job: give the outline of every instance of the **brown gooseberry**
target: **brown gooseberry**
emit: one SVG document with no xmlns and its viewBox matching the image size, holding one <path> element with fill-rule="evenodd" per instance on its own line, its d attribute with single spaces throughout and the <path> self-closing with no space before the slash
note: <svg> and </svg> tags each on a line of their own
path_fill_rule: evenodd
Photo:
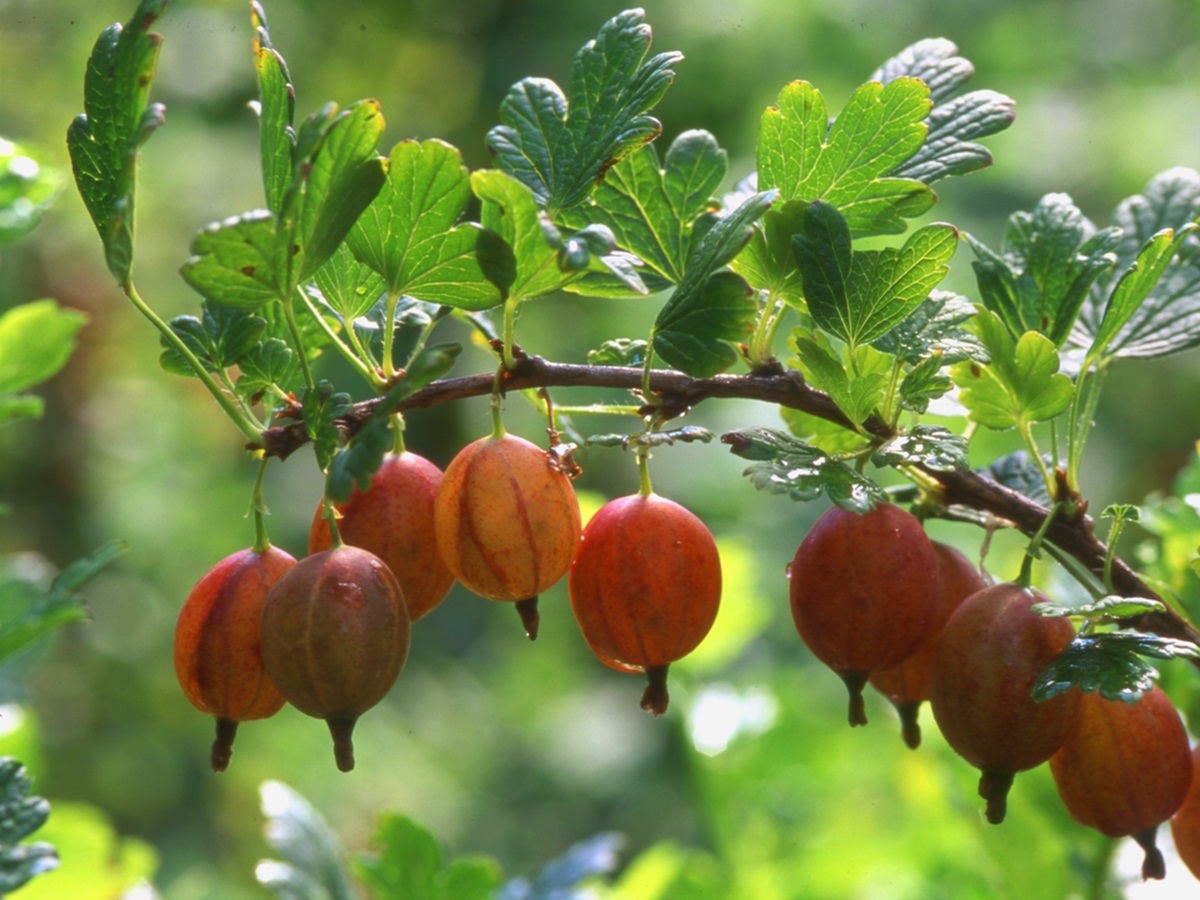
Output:
<svg viewBox="0 0 1200 900">
<path fill-rule="evenodd" d="M 789 567 L 791 609 L 797 631 L 812 653 L 842 678 L 849 692 L 849 721 L 852 726 L 867 724 L 862 692 L 871 673 L 893 668 L 915 653 L 933 628 L 937 606 L 936 556 L 919 520 L 894 504 L 882 503 L 862 515 L 835 506 L 822 515 L 803 539 Z"/>
<path fill-rule="evenodd" d="M 216 736 L 211 749 L 210 763 L 214 771 L 223 771 L 229 764 L 238 722 L 271 717 L 283 706 L 284 699 L 269 677 L 263 663 L 261 644 L 261 615 L 269 590 L 297 561 L 283 550 L 268 545 L 261 553 L 249 548 L 222 559 L 199 580 L 187 597 L 177 619 L 174 641 L 174 662 L 178 680 L 189 701 L 200 710 L 216 717 Z"/>
<path fill-rule="evenodd" d="M 1164 879 L 1165 861 L 1155 842 L 1158 826 L 1176 813 L 1186 798 L 1193 779 L 1192 757 L 1184 724 L 1168 696 L 1156 685 L 1133 704 L 1105 698 L 1099 693 L 1084 693 L 1080 703 L 1078 727 L 1048 763 L 1064 804 L 1075 820 L 1113 838 L 1132 836 L 1144 850 L 1142 879 Z"/>
<path fill-rule="evenodd" d="M 339 531 L 344 543 L 368 550 L 383 560 L 399 582 L 408 608 L 410 620 L 414 622 L 435 608 L 446 597 L 454 582 L 454 577 L 443 561 L 437 548 L 434 530 L 434 503 L 443 474 L 432 462 L 410 451 L 386 457 L 365 492 L 356 488 L 347 503 L 337 505 Z M 309 553 L 316 553 L 331 547 L 330 529 L 324 515 L 323 504 L 319 504 L 310 526 Z"/>
<path fill-rule="evenodd" d="M 347 772 L 355 766 L 352 733 L 358 718 L 385 697 L 405 664 L 410 644 L 410 623 L 402 592 L 394 575 L 377 556 L 360 548 L 343 545 L 305 557 L 277 582 L 268 595 L 262 618 L 262 650 L 267 672 L 288 702 L 307 715 L 326 720 L 333 739 L 337 768 Z"/>
<path fill-rule="evenodd" d="M 694 514 L 673 501 L 652 493 L 621 497 L 604 505 L 584 528 L 579 549 L 571 565 L 568 584 L 573 611 L 588 644 L 601 661 L 620 671 L 644 671 L 649 681 L 641 700 L 641 707 L 657 716 L 666 711 L 669 699 L 666 683 L 668 666 L 694 650 L 707 635 L 717 615 L 721 592 L 721 569 L 716 543 L 706 526 Z"/>
<path fill-rule="evenodd" d="M 968 597 L 949 618 L 935 647 L 929 673 L 929 699 L 934 718 L 950 746 L 980 771 L 979 793 L 986 801 L 987 820 L 995 825 L 1005 818 L 1007 797 L 1015 774 L 1046 762 L 1063 744 L 1077 725 L 1080 697 L 1077 688 L 1038 703 L 1031 694 L 1041 673 L 1072 641 L 1076 630 L 1066 618 L 1046 618 L 1031 610 L 1034 604 L 1048 601 L 1043 593 L 1010 582 L 989 587 Z"/>
<path fill-rule="evenodd" d="M 925 641 L 915 653 L 896 667 L 871 673 L 869 683 L 893 704 L 901 720 L 902 737 L 909 748 L 916 749 L 921 744 L 921 733 L 918 718 L 920 706 L 928 697 L 929 668 L 935 646 L 945 623 L 956 608 L 969 596 L 986 587 L 981 573 L 967 557 L 955 548 L 934 540 L 932 544 L 937 562 L 936 608 Z"/>
<path fill-rule="evenodd" d="M 1200 880 L 1200 743 L 1191 751 L 1193 775 L 1189 791 L 1183 803 L 1171 819 L 1171 830 L 1177 852 L 1189 870 L 1196 879 Z"/>
<path fill-rule="evenodd" d="M 581 531 L 580 514 L 574 489 L 552 454 L 521 438 L 508 434 L 484 437 L 465 447 L 448 466 L 435 502 L 435 529 L 438 548 L 448 568 L 465 587 L 492 600 L 514 602 L 530 640 L 537 637 L 538 623 L 537 596 L 564 576 L 576 551 Z"/>
</svg>

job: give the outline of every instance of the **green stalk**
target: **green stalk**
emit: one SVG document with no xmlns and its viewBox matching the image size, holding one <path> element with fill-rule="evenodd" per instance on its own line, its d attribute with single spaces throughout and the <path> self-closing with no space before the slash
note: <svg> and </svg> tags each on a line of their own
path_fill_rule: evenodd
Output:
<svg viewBox="0 0 1200 900">
<path fill-rule="evenodd" d="M 394 347 L 394 323 L 395 313 L 399 297 L 389 289 L 385 304 L 385 316 L 383 340 L 382 363 L 385 378 L 389 380 L 395 375 L 396 371 L 393 355 Z"/>
<path fill-rule="evenodd" d="M 244 412 L 237 401 L 224 391 L 195 355 L 180 338 L 149 306 L 140 296 L 131 280 L 127 280 L 122 286 L 127 297 L 139 312 L 161 333 L 164 339 L 186 362 L 248 442 L 255 444 L 261 443 L 263 430 L 262 426 Z"/>
<path fill-rule="evenodd" d="M 505 370 L 513 370 L 516 364 L 513 352 L 515 325 L 515 316 L 520 300 L 511 296 L 505 300 L 504 308 L 503 331 L 503 349 L 502 362 Z"/>
<path fill-rule="evenodd" d="M 649 449 L 639 445 L 636 451 L 636 458 L 639 471 L 639 494 L 644 497 L 648 497 L 652 495 L 653 491 L 648 463 L 650 455 Z"/>
<path fill-rule="evenodd" d="M 268 463 L 270 458 L 264 455 L 261 460 L 252 498 L 252 506 L 255 522 L 255 541 L 252 548 L 255 553 L 262 554 L 270 547 L 270 543 L 265 524 L 265 518 L 267 511 L 263 491 L 264 479 Z"/>
<path fill-rule="evenodd" d="M 1070 409 L 1067 465 L 1068 483 L 1072 490 L 1079 492 L 1079 476 L 1084 448 L 1098 402 L 1106 368 L 1097 366 L 1094 377 L 1088 378 L 1089 364 L 1086 360 L 1077 381 Z M 1085 392 L 1085 380 L 1089 388 Z"/>
<path fill-rule="evenodd" d="M 760 367 L 769 355 L 769 337 L 774 331 L 772 324 L 777 317 L 779 301 L 774 290 L 770 290 L 765 301 L 751 337 L 748 343 L 748 353 L 749 361 L 752 367 Z"/>
<path fill-rule="evenodd" d="M 1054 499 L 1056 494 L 1056 485 L 1052 474 L 1046 466 L 1032 430 L 1032 424 L 1023 420 L 1018 426 L 1020 434 L 1028 447 L 1044 480 L 1049 496 Z"/>
<path fill-rule="evenodd" d="M 354 332 L 352 325 L 347 324 L 345 334 L 350 346 L 346 344 L 315 307 L 310 298 L 301 291 L 300 296 L 310 313 L 333 345 L 360 375 L 378 392 L 386 386 L 387 380 L 379 375 L 368 363 L 368 356 Z"/>
<path fill-rule="evenodd" d="M 286 298 L 281 299 L 284 314 L 295 351 L 299 360 L 304 377 L 306 386 L 310 389 L 315 389 L 316 384 L 303 342 L 296 317 L 292 298 L 289 294 Z"/>
<path fill-rule="evenodd" d="M 1056 501 L 1050 508 L 1046 517 L 1037 531 L 1033 536 L 1026 548 L 1020 572 L 1015 583 L 1024 588 L 1028 588 L 1032 583 L 1032 562 L 1037 558 L 1044 538 L 1054 518 L 1059 511 L 1062 504 Z"/>
<path fill-rule="evenodd" d="M 492 438 L 497 440 L 502 438 L 507 434 L 502 418 L 501 392 L 500 388 L 506 368 L 502 363 L 494 376 L 493 389 L 490 404 L 493 426 Z"/>
</svg>

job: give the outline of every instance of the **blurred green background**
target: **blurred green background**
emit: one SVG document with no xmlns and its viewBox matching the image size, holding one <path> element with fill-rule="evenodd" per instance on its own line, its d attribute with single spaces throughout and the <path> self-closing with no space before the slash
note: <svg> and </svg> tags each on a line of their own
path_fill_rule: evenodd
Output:
<svg viewBox="0 0 1200 900">
<path fill-rule="evenodd" d="M 1019 776 L 1004 826 L 984 826 L 971 769 L 944 746 L 926 717 L 926 747 L 904 749 L 890 708 L 872 695 L 867 730 L 845 728 L 843 685 L 805 652 L 790 624 L 783 567 L 821 508 L 758 493 L 739 475 L 745 464 L 714 444 L 659 451 L 655 488 L 694 509 L 719 537 L 726 569 L 724 604 L 711 638 L 693 658 L 672 668 L 671 713 L 655 721 L 638 709 L 639 680 L 604 669 L 581 641 L 562 584 L 544 596 L 542 635 L 530 646 L 510 609 L 459 590 L 416 628 L 409 666 L 389 698 L 358 725 L 358 769 L 346 776 L 335 771 L 324 726 L 293 711 L 242 728 L 229 772 L 216 777 L 206 768 L 212 724 L 182 698 L 170 663 L 173 620 L 191 585 L 217 560 L 253 541 L 247 510 L 256 467 L 200 385 L 160 371 L 157 337 L 114 288 L 81 202 L 67 187 L 31 241 L 0 249 L 0 307 L 50 296 L 91 316 L 71 365 L 45 389 L 47 416 L 0 431 L 0 553 L 29 552 L 58 567 L 117 537 L 131 550 L 85 591 L 92 618 L 33 650 L 4 688 L 0 749 L 20 753 L 35 777 L 35 789 L 92 839 L 94 866 L 114 876 L 64 888 L 83 851 L 28 890 L 28 897 L 118 897 L 125 872 L 151 869 L 156 889 L 172 900 L 261 897 L 252 868 L 265 853 L 256 787 L 268 777 L 293 785 L 328 817 L 352 852 L 363 850 L 379 812 L 398 809 L 431 827 L 450 851 L 493 855 L 510 875 L 527 875 L 580 839 L 608 829 L 626 834 L 624 862 L 665 841 L 627 877 L 621 897 L 654 896 L 647 884 L 677 864 L 691 873 L 663 896 L 760 898 L 1175 897 L 1194 886 L 1176 859 L 1173 884 L 1136 884 L 1139 853 L 1075 825 L 1061 809 L 1046 770 Z M 1101 226 L 1117 203 L 1166 167 L 1200 165 L 1200 8 L 1190 0 L 809 0 L 645 0 L 657 51 L 679 49 L 687 56 L 658 112 L 668 141 L 686 128 L 708 128 L 731 153 L 731 182 L 752 170 L 757 118 L 789 79 L 817 84 L 834 110 L 884 60 L 921 37 L 948 36 L 978 69 L 971 88 L 991 88 L 1017 99 L 1015 126 L 988 141 L 997 163 L 982 173 L 939 183 L 935 215 L 997 245 L 1008 214 L 1064 190 Z M 567 83 L 572 55 L 620 4 L 545 0 L 295 0 L 266 2 L 275 45 L 289 62 L 302 116 L 331 100 L 379 99 L 388 123 L 387 141 L 438 136 L 460 147 L 472 169 L 489 164 L 482 140 L 510 83 L 531 74 Z M 262 205 L 246 2 L 176 0 L 156 29 L 165 37 L 154 98 L 167 103 L 167 122 L 142 152 L 136 273 L 141 292 L 164 318 L 199 309 L 177 272 L 194 232 L 209 222 Z M 46 164 L 67 171 L 64 129 L 82 106 L 82 67 L 100 29 L 133 13 L 133 1 L 0 0 L 0 135 L 35 146 Z M 1167 489 L 1200 438 L 1200 370 L 1195 353 L 1151 364 L 1124 363 L 1110 380 L 1085 471 L 1093 510 Z M 518 340 L 542 356 L 575 362 L 608 337 L 643 337 L 657 307 L 653 300 L 601 302 L 565 296 L 526 306 Z M 310 454 L 299 454 L 268 474 L 272 540 L 299 556 L 321 483 Z M 484 404 L 471 402 L 411 415 L 407 443 L 444 467 L 460 447 L 490 428 Z M 587 473 L 577 483 L 588 509 L 637 487 L 632 457 L 600 448 L 581 455 Z M 751 404 L 710 403 L 691 419 L 714 430 L 779 422 L 775 410 Z M 1172 663 L 1165 676 L 1174 698 L 1200 722 L 1194 672 Z M 1020 542 L 999 535 L 988 566 L 1003 578 L 1015 575 Z M 536 440 L 543 425 L 517 397 L 509 399 L 508 427 Z M 982 534 L 968 527 L 933 523 L 931 533 L 975 553 Z M 974 295 L 967 249 L 961 251 L 949 285 Z M 977 444 L 979 462 L 1016 446 L 1004 435 Z M 460 360 L 460 373 L 489 370 L 488 356 L 473 348 Z M 126 845 L 96 850 L 105 817 Z M 468 340 L 467 329 L 450 321 L 443 338 Z M 577 422 L 585 433 L 614 430 L 610 422 Z"/>
</svg>

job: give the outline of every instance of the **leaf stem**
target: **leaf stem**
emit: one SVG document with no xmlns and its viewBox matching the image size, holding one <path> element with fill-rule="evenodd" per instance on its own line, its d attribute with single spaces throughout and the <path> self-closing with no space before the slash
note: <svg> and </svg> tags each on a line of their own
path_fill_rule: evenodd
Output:
<svg viewBox="0 0 1200 900">
<path fill-rule="evenodd" d="M 513 352 L 516 310 L 521 300 L 513 296 L 509 296 L 506 300 L 504 306 L 503 331 L 503 351 L 502 362 L 504 370 L 512 370 L 517 366 Z"/>
<path fill-rule="evenodd" d="M 315 389 L 316 384 L 296 318 L 292 296 L 290 294 L 286 297 L 281 299 L 282 306 L 292 342 L 303 373 L 306 386 L 311 390 Z"/>
<path fill-rule="evenodd" d="M 1050 508 L 1039 528 L 1032 537 L 1026 548 L 1022 564 L 1016 583 L 1023 588 L 1028 588 L 1032 583 L 1032 562 L 1039 557 L 1040 549 L 1048 529 L 1062 506 L 1062 502 L 1055 502 Z"/>
<path fill-rule="evenodd" d="M 139 294 L 131 279 L 126 279 L 122 285 L 124 293 L 137 310 L 160 332 L 164 339 L 185 361 L 196 376 L 207 389 L 225 413 L 248 441 L 255 444 L 262 443 L 263 427 L 243 411 L 238 401 L 224 390 L 182 340 L 149 306 Z"/>
<path fill-rule="evenodd" d="M 1023 418 L 1018 427 L 1019 431 L 1029 450 L 1043 478 L 1049 497 L 1055 498 L 1057 491 L 1055 481 L 1046 464 L 1032 430 L 1032 424 Z"/>
<path fill-rule="evenodd" d="M 497 369 L 493 379 L 493 386 L 490 403 L 490 410 L 493 424 L 492 439 L 498 439 L 502 438 L 507 434 L 502 418 L 501 386 L 506 372 L 503 362 Z"/>
<path fill-rule="evenodd" d="M 369 363 L 369 357 L 354 332 L 352 324 L 346 323 L 346 340 L 350 342 L 350 347 L 328 323 L 302 288 L 299 294 L 309 312 L 335 348 L 371 386 L 375 391 L 380 391 L 386 387 L 388 380 L 377 373 Z M 304 358 L 303 352 L 299 355 Z"/>
<path fill-rule="evenodd" d="M 397 373 L 393 356 L 394 351 L 395 313 L 399 297 L 390 289 L 386 295 L 382 358 L 381 362 L 385 379 L 389 380 Z"/>
</svg>

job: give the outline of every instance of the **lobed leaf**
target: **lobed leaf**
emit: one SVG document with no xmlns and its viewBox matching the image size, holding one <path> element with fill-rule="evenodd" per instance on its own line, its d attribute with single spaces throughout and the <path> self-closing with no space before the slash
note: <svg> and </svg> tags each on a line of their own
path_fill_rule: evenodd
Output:
<svg viewBox="0 0 1200 900">
<path fill-rule="evenodd" d="M 648 346 L 647 340 L 619 338 L 604 342 L 599 348 L 588 351 L 587 359 L 589 365 L 602 365 L 628 367 L 638 367 L 644 365 Z"/>
<path fill-rule="evenodd" d="M 809 337 L 798 337 L 793 343 L 798 359 L 800 369 L 811 386 L 828 394 L 851 422 L 861 423 L 871 415 L 883 401 L 887 387 L 891 361 L 885 354 L 874 351 L 873 365 L 855 366 L 851 373 L 829 347 Z"/>
<path fill-rule="evenodd" d="M 181 267 L 180 273 L 186 282 L 209 301 L 241 310 L 254 310 L 287 294 L 277 268 L 276 249 L 276 218 L 267 210 L 257 210 L 210 225 L 196 235 L 190 248 L 192 255 Z"/>
<path fill-rule="evenodd" d="M 873 463 L 878 466 L 918 465 L 936 471 L 950 471 L 968 468 L 967 450 L 968 444 L 966 439 L 950 431 L 943 426 L 917 424 L 907 431 L 887 440 L 874 451 L 871 458 Z"/>
<path fill-rule="evenodd" d="M 803 218 L 803 232 L 794 236 L 793 247 L 802 276 L 808 308 L 818 326 L 854 347 L 881 338 L 904 320 L 923 303 L 948 272 L 948 263 L 957 246 L 957 231 L 952 226 L 940 224 L 926 226 L 913 233 L 901 248 L 888 248 L 878 251 L 852 251 L 850 224 L 835 207 L 823 200 L 811 203 Z"/>
<path fill-rule="evenodd" d="M 646 114 L 661 98 L 675 75 L 671 66 L 683 58 L 673 51 L 646 59 L 652 36 L 641 9 L 623 11 L 603 25 L 598 34 L 577 53 L 572 69 L 569 103 L 558 85 L 548 79 L 526 78 L 512 87 L 500 107 L 501 123 L 489 131 L 485 141 L 499 168 L 528 187 L 540 206 L 553 210 L 564 210 L 584 201 L 609 170 L 627 155 L 656 138 L 662 129 L 658 121 Z"/>
<path fill-rule="evenodd" d="M 893 79 L 887 86 L 871 81 L 857 89 L 835 120 L 831 124 L 823 96 L 808 82 L 796 81 L 784 87 L 776 107 L 769 107 L 761 117 L 757 155 L 759 189 L 778 188 L 783 201 L 796 199 L 808 201 L 823 200 L 842 211 L 853 236 L 903 232 L 905 219 L 927 212 L 936 198 L 930 187 L 912 179 L 892 177 L 887 174 L 918 151 L 925 140 L 927 128 L 923 122 L 931 107 L 928 88 L 915 78 Z"/>
<path fill-rule="evenodd" d="M 662 290 L 679 283 L 704 230 L 696 226 L 702 217 L 714 215 L 720 205 L 712 199 L 727 171 L 728 156 L 709 132 L 696 130 L 682 133 L 671 143 L 662 164 L 653 145 L 644 146 L 612 167 L 594 193 L 593 201 L 560 212 L 558 221 L 569 228 L 581 228 L 593 222 L 609 227 L 618 246 L 636 255 L 640 261 L 637 270 L 650 291 Z M 570 289 L 607 296 L 629 296 L 633 293 L 610 277 L 588 275 Z"/>
<path fill-rule="evenodd" d="M 249 402 L 253 402 L 262 394 L 274 388 L 285 393 L 294 392 L 302 385 L 302 372 L 297 358 L 291 347 L 283 339 L 272 337 L 256 346 L 247 354 L 240 359 L 238 365 L 241 373 L 234 385 L 238 393 Z"/>
<path fill-rule="evenodd" d="M 887 498 L 885 492 L 874 482 L 851 466 L 820 449 L 781 432 L 763 427 L 722 434 L 721 441 L 730 445 L 733 453 L 756 462 L 744 472 L 757 489 L 786 495 L 797 501 L 812 500 L 823 494 L 840 507 L 859 513 L 868 511 Z"/>
<path fill-rule="evenodd" d="M 45 799 L 30 794 L 31 782 L 22 763 L 11 757 L 0 757 L 0 891 L 6 896 L 26 884 L 36 876 L 59 867 L 59 858 L 54 847 L 45 842 L 19 843 L 46 823 L 50 814 L 50 805 Z"/>
<path fill-rule="evenodd" d="M 1001 254 L 997 254 L 969 235 L 967 239 L 977 256 L 973 263 L 983 305 L 998 314 L 1014 338 L 1034 330 L 1048 337 L 1056 347 L 1062 347 L 1070 335 L 1090 290 L 1099 278 L 1116 264 L 1113 252 L 1121 237 L 1120 229 L 1110 228 L 1098 232 L 1065 194 L 1046 194 L 1031 212 L 1019 212 L 1010 217 Z"/>
<path fill-rule="evenodd" d="M 443 141 L 429 140 L 422 143 L 404 140 L 394 146 L 388 161 L 386 183 L 349 234 L 348 243 L 355 256 L 379 273 L 391 296 L 407 295 L 421 300 L 472 310 L 491 308 L 502 301 L 500 293 L 482 271 L 476 252 L 480 229 L 470 223 L 459 223 L 471 197 L 470 175 L 459 151 Z"/>
<path fill-rule="evenodd" d="M 291 788 L 279 782 L 267 781 L 260 788 L 261 806 L 266 819 L 265 831 L 267 842 L 284 860 L 260 863 L 256 870 L 257 881 L 283 898 L 313 898 L 317 900 L 350 900 L 354 895 L 342 861 L 342 853 L 335 835 L 320 814 L 300 795 Z"/>
<path fill-rule="evenodd" d="M 1089 356 L 1153 358 L 1172 354 L 1200 345 L 1200 237 L 1192 224 L 1200 215 L 1200 173 L 1180 167 L 1155 175 L 1142 193 L 1121 201 L 1112 219 L 1123 235 L 1115 250 L 1116 271 L 1122 272 L 1115 286 L 1103 278 L 1093 286 L 1082 308 L 1071 342 L 1089 349 Z"/>
<path fill-rule="evenodd" d="M 947 176 L 964 174 L 991 165 L 992 158 L 988 150 L 974 141 L 1009 128 L 1015 118 L 1014 101 L 1005 95 L 989 90 L 979 90 L 959 95 L 959 90 L 975 73 L 974 66 L 965 58 L 957 55 L 958 47 L 944 37 L 918 41 L 882 65 L 870 78 L 886 85 L 898 78 L 909 77 L 917 79 L 927 86 L 934 104 L 926 120 L 928 133 L 922 146 L 910 157 L 888 172 L 887 176 L 912 179 L 928 184 Z"/>
<path fill-rule="evenodd" d="M 67 130 L 67 143 L 77 188 L 99 233 L 109 269 L 121 284 L 128 282 L 133 261 L 134 204 L 138 148 L 164 120 L 165 107 L 147 103 L 162 37 L 148 30 L 167 8 L 169 0 L 142 0 L 127 25 L 113 24 L 100 34 L 89 58 L 84 83 L 84 112 L 75 118 Z"/>
<path fill-rule="evenodd" d="M 1034 699 L 1042 701 L 1075 687 L 1088 692 L 1098 691 L 1107 699 L 1132 704 L 1152 688 L 1158 671 L 1141 657 L 1148 656 L 1161 659 L 1200 656 L 1200 648 L 1189 642 L 1132 631 L 1112 631 L 1077 635 L 1058 658 L 1041 673 L 1033 691 Z"/>
<path fill-rule="evenodd" d="M 1038 466 L 1026 451 L 1021 450 L 999 458 L 985 469 L 979 470 L 979 474 L 996 482 L 1047 508 L 1052 504 L 1045 481 Z"/>
<path fill-rule="evenodd" d="M 75 348 L 77 334 L 89 318 L 84 313 L 60 306 L 55 300 L 44 299 L 18 305 L 0 314 L 0 396 L 25 390 L 49 379 L 65 366 Z"/>
<path fill-rule="evenodd" d="M 979 336 L 990 357 L 990 363 L 962 362 L 951 368 L 954 381 L 962 389 L 958 399 L 968 408 L 971 419 L 990 428 L 1002 430 L 1047 420 L 1059 414 L 1069 405 L 1073 392 L 1072 383 L 1066 375 L 1059 373 L 1059 355 L 1049 338 L 1035 331 L 1029 331 L 1015 341 L 998 316 L 988 310 L 980 310 L 976 320 Z"/>
<path fill-rule="evenodd" d="M 915 310 L 896 326 L 872 344 L 877 348 L 898 357 L 904 362 L 915 365 L 936 355 L 944 365 L 967 360 L 986 362 L 987 355 L 977 336 L 962 326 L 976 315 L 976 308 L 970 300 L 956 293 L 934 290 Z"/>
<path fill-rule="evenodd" d="M 188 315 L 176 317 L 169 322 L 171 328 L 209 372 L 227 369 L 240 363 L 260 342 L 268 324 L 265 319 L 248 311 L 237 309 L 206 300 L 202 306 L 202 318 Z M 195 377 L 195 372 L 172 345 L 168 344 L 164 337 L 159 339 L 164 349 L 160 357 L 160 366 L 168 372 L 185 377 Z"/>
</svg>

